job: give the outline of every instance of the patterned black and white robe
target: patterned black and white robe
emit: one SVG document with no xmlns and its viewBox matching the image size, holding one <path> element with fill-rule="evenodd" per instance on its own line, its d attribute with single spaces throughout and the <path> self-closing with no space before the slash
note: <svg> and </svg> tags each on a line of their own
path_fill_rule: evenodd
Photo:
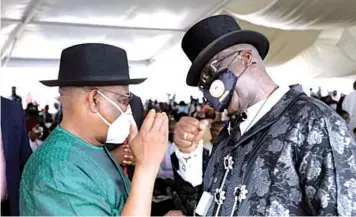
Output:
<svg viewBox="0 0 356 217">
<path fill-rule="evenodd" d="M 210 158 L 205 152 L 203 185 L 195 187 L 186 182 L 175 172 L 175 176 L 180 199 L 183 206 L 183 212 L 187 215 L 192 215 L 203 191 L 210 192 L 213 196 L 219 188 L 226 193 L 218 215 L 223 216 L 237 215 L 242 216 L 282 216 L 295 215 L 299 216 L 314 215 L 338 215 L 349 216 L 356 215 L 356 145 L 354 136 L 342 118 L 336 114 L 333 110 L 321 102 L 305 95 L 300 86 L 293 86 L 273 108 L 265 115 L 249 130 L 242 137 L 234 138 L 234 131 L 230 136 L 225 128 L 222 132 Z M 237 203 L 234 210 L 235 196 L 235 187 L 244 184 L 248 191 L 247 198 Z M 225 172 L 224 159 L 229 154 L 234 162 L 233 169 L 228 173 L 224 186 L 221 186 Z M 209 216 L 216 215 L 217 203 L 213 201 L 207 214 Z M 178 162 L 175 156 L 172 156 L 173 167 L 178 171 Z M 233 131 L 239 130 L 239 127 L 234 126 Z"/>
</svg>

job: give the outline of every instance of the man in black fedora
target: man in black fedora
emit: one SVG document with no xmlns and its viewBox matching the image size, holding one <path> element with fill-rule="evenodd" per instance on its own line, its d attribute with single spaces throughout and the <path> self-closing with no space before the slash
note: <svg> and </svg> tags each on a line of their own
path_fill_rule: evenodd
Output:
<svg viewBox="0 0 356 217">
<path fill-rule="evenodd" d="M 85 216 L 101 216 L 128 215 L 149 216 L 150 212 L 154 182 L 168 143 L 168 119 L 166 115 L 150 111 L 143 123 L 139 133 L 129 106 L 131 98 L 128 85 L 141 83 L 146 79 L 130 79 L 128 63 L 126 52 L 122 49 L 114 46 L 102 44 L 80 44 L 68 48 L 62 51 L 58 80 L 40 81 L 47 86 L 59 86 L 60 98 L 63 114 L 63 119 L 37 151 L 32 155 L 25 167 L 21 181 L 20 198 L 20 215 L 43 216 L 55 215 L 68 216 L 76 215 Z M 104 143 L 123 143 L 126 138 L 136 160 L 136 167 L 131 186 L 116 159 L 116 148 L 110 153 Z"/>
<path fill-rule="evenodd" d="M 263 62 L 269 50 L 269 42 L 265 36 L 260 33 L 240 28 L 233 17 L 225 15 L 219 15 L 202 20 L 189 29 L 182 40 L 182 48 L 192 63 L 187 76 L 187 84 L 199 88 L 210 105 L 220 112 L 227 108 L 230 115 L 230 122 L 220 134 L 213 149 L 211 156 L 206 155 L 200 143 L 207 123 L 190 117 L 184 117 L 176 124 L 174 141 L 178 148 L 172 158 L 184 213 L 189 215 L 246 216 L 329 215 L 356 215 L 356 144 L 351 132 L 344 121 L 330 108 L 316 99 L 307 97 L 300 86 L 296 85 L 289 87 L 278 86 L 268 75 Z"/>
</svg>

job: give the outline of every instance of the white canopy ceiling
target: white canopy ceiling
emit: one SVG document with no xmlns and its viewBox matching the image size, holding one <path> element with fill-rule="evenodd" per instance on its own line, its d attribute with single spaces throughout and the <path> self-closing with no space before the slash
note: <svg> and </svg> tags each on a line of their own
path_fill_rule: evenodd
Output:
<svg viewBox="0 0 356 217">
<path fill-rule="evenodd" d="M 346 77 L 352 79 L 356 77 L 356 1 L 352 0 L 214 0 L 156 0 L 152 1 L 138 0 L 16 0 L 1 0 L 1 33 L 0 37 L 2 64 L 7 63 L 7 67 L 57 67 L 59 57 L 62 49 L 75 44 L 89 42 L 101 42 L 116 45 L 127 50 L 131 67 L 150 79 L 136 90 L 142 93 L 154 97 L 162 97 L 167 93 L 179 92 L 188 95 L 197 92 L 190 88 L 181 88 L 185 83 L 185 76 L 190 64 L 180 48 L 180 40 L 186 30 L 197 21 L 207 16 L 223 13 L 235 16 L 242 27 L 262 32 L 268 37 L 271 43 L 270 50 L 266 63 L 271 74 L 275 79 L 285 83 L 307 80 L 311 78 Z M 158 82 L 164 79 L 169 80 L 165 84 Z M 159 89 L 149 88 L 158 84 Z M 41 79 L 49 75 L 36 77 L 36 79 Z M 9 85 L 19 85 L 9 81 Z M 53 69 L 53 77 L 57 76 Z"/>
<path fill-rule="evenodd" d="M 139 0 L 56 0 L 34 0 L 30 1 L 22 0 L 2 0 L 1 14 L 2 28 L 1 35 L 2 57 L 8 55 L 14 42 L 16 42 L 15 47 L 11 55 L 12 63 L 17 60 L 30 59 L 36 63 L 40 60 L 47 61 L 59 58 L 62 49 L 77 43 L 94 42 L 101 42 L 116 45 L 125 49 L 128 53 L 130 60 L 145 63 L 156 56 L 167 43 L 173 38 L 181 36 L 190 25 L 219 8 L 222 2 L 218 0 L 197 0 L 193 1 L 187 0 L 172 1 L 162 0 L 149 1 Z"/>
<path fill-rule="evenodd" d="M 344 0 L 292 0 L 288 1 L 280 0 L 264 0 L 260 1 L 244 1 L 242 2 L 232 1 L 225 6 L 225 12 L 234 15 L 237 19 L 247 21 L 242 25 L 248 28 L 256 29 L 266 34 L 271 42 L 271 49 L 267 61 L 268 66 L 278 67 L 286 71 L 298 67 L 300 75 L 308 77 L 340 77 L 356 75 L 356 12 L 356 1 Z"/>
</svg>

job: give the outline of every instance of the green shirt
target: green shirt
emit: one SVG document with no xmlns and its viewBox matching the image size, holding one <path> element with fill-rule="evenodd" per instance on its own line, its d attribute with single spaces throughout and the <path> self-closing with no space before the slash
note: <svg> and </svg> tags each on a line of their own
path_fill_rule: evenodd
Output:
<svg viewBox="0 0 356 217">
<path fill-rule="evenodd" d="M 66 216 L 76 215 L 83 216 L 109 216 L 120 215 L 124 205 L 127 199 L 130 188 L 129 180 L 120 167 L 105 148 L 92 145 L 82 140 L 60 127 L 57 127 L 48 138 L 30 158 L 25 167 L 22 177 L 20 189 L 20 215 L 43 216 L 57 215 Z"/>
</svg>

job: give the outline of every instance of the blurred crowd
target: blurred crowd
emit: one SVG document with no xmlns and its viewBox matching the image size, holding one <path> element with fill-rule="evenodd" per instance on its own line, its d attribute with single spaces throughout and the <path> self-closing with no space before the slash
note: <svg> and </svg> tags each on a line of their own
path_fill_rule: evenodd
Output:
<svg viewBox="0 0 356 217">
<path fill-rule="evenodd" d="M 354 86 L 354 92 L 353 92 L 348 95 L 343 94 L 339 94 L 338 91 L 334 90 L 335 91 L 330 92 L 325 96 L 323 96 L 321 92 L 321 88 L 320 87 L 316 93 L 311 87 L 310 92 L 310 96 L 320 100 L 322 101 L 329 106 L 334 110 L 348 123 L 350 127 L 356 135 L 356 124 L 355 126 L 356 113 L 355 109 L 356 99 L 355 95 L 356 91 L 356 81 L 353 86 Z"/>
<path fill-rule="evenodd" d="M 49 105 L 47 105 L 41 110 L 39 110 L 39 105 L 31 102 L 27 104 L 25 111 L 26 127 L 28 135 L 30 141 L 30 145 L 33 152 L 36 150 L 56 127 L 60 121 L 59 118 L 59 110 L 60 108 L 58 103 L 53 104 L 56 111 L 53 115 L 49 111 Z"/>
<path fill-rule="evenodd" d="M 175 97 L 173 94 L 172 98 L 169 94 L 167 102 L 159 102 L 156 100 L 150 100 L 146 101 L 145 105 L 145 109 L 146 113 L 152 109 L 154 109 L 158 112 L 164 112 L 168 115 L 170 122 L 170 141 L 173 142 L 173 134 L 175 123 L 179 121 L 181 117 L 187 116 L 194 117 L 198 119 L 198 120 L 207 119 L 210 121 L 210 131 L 208 135 L 206 135 L 206 139 L 204 142 L 205 144 L 209 144 L 215 140 L 217 136 L 220 131 L 224 126 L 224 121 L 226 122 L 228 120 L 224 114 L 217 112 L 203 101 L 202 99 L 195 98 L 191 96 L 190 98 L 190 102 L 188 103 L 181 101 L 179 103 L 175 101 Z"/>
</svg>

